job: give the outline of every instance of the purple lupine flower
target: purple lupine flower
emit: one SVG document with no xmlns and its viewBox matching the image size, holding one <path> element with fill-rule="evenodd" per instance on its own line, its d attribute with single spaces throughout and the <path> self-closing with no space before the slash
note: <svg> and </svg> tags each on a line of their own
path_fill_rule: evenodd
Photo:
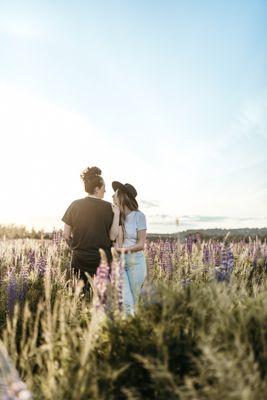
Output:
<svg viewBox="0 0 267 400">
<path fill-rule="evenodd" d="M 223 269 L 226 270 L 227 270 L 228 264 L 227 253 L 225 247 L 223 247 L 221 254 L 221 258 L 222 262 L 221 263 Z"/>
<path fill-rule="evenodd" d="M 209 249 L 207 245 L 204 245 L 203 252 L 203 257 L 202 259 L 204 264 L 208 265 L 210 262 L 210 254 Z"/>
<path fill-rule="evenodd" d="M 221 269 L 216 269 L 215 272 L 215 277 L 218 282 L 223 282 L 225 279 L 225 275 L 224 271 L 220 270 Z"/>
<path fill-rule="evenodd" d="M 117 289 L 118 269 L 117 261 L 114 260 L 114 257 L 111 264 L 110 277 L 110 284 L 112 289 L 111 294 L 113 302 L 112 305 L 113 305 L 113 309 L 114 311 L 119 310 L 120 312 L 120 310 L 117 299 L 118 292 Z M 99 305 L 100 304 L 97 304 L 97 308 Z"/>
<path fill-rule="evenodd" d="M 115 308 L 119 310 L 120 313 L 123 309 L 123 268 L 122 259 L 120 258 L 119 262 L 113 260 L 112 264 L 111 265 L 110 282 L 113 289 L 113 296 L 115 299 L 115 305 L 114 303 Z"/>
<path fill-rule="evenodd" d="M 99 266 L 98 266 L 94 280 L 94 284 L 100 304 L 104 305 L 105 307 L 106 299 L 106 294 L 108 283 L 109 281 L 110 283 L 109 272 L 109 267 L 105 254 L 101 252 L 101 261 Z"/>
<path fill-rule="evenodd" d="M 171 252 L 171 245 L 169 241 L 170 240 L 165 240 L 165 241 L 163 245 L 163 251 L 165 252 L 169 252 L 167 253 Z"/>
<path fill-rule="evenodd" d="M 163 254 L 162 263 L 164 271 L 168 273 L 168 275 L 171 275 L 173 271 L 173 267 L 171 253 L 171 246 L 169 241 L 167 240 L 166 240 L 163 247 Z"/>
<path fill-rule="evenodd" d="M 215 244 L 214 249 L 214 262 L 215 270 L 214 268 L 215 277 L 217 281 L 223 281 L 224 279 L 224 274 L 222 271 L 221 265 L 222 261 L 222 254 L 220 246 Z"/>
<path fill-rule="evenodd" d="M 46 269 L 47 264 L 47 260 L 45 256 L 40 256 L 40 257 L 37 262 L 36 264 L 36 268 L 38 273 L 41 277 L 44 276 Z"/>
<path fill-rule="evenodd" d="M 63 238 L 63 234 L 62 230 L 58 230 L 58 231 L 54 229 L 52 233 L 52 241 L 53 245 L 57 246 L 58 247 L 59 247 L 61 242 Z"/>
<path fill-rule="evenodd" d="M 164 242 L 161 240 L 160 239 L 159 246 L 159 258 L 160 262 L 162 262 L 164 253 Z"/>
<path fill-rule="evenodd" d="M 186 245 L 188 254 L 190 255 L 192 254 L 192 250 L 193 242 L 192 234 L 189 234 L 187 238 L 186 239 Z"/>
<path fill-rule="evenodd" d="M 122 261 L 121 258 L 119 262 L 118 275 L 118 284 L 117 288 L 118 294 L 118 305 L 119 311 L 122 311 L 123 309 L 123 272 L 124 270 Z"/>
<path fill-rule="evenodd" d="M 152 250 L 150 250 L 148 254 L 149 265 L 149 269 L 152 270 L 154 266 L 155 260 L 156 252 Z"/>
<path fill-rule="evenodd" d="M 152 271 L 154 267 L 155 260 L 156 254 L 156 250 L 155 246 L 153 242 L 152 241 L 148 247 L 147 245 L 147 249 L 146 252 L 148 256 L 148 265 L 150 270 Z"/>
<path fill-rule="evenodd" d="M 24 266 L 21 269 L 20 276 L 20 280 L 19 289 L 18 298 L 21 304 L 25 299 L 28 287 L 28 269 L 26 265 L 22 265 Z"/>
<path fill-rule="evenodd" d="M 8 314 L 11 316 L 13 313 L 14 307 L 17 297 L 17 283 L 16 279 L 15 270 L 13 266 L 8 272 L 8 276 L 7 295 L 7 302 Z"/>
<path fill-rule="evenodd" d="M 232 251 L 230 247 L 226 248 L 226 246 L 224 246 L 222 250 L 221 257 L 222 255 L 222 261 L 221 266 L 215 268 L 215 276 L 217 280 L 217 281 L 222 282 L 220 281 L 225 281 L 229 282 L 231 274 L 233 270 L 234 264 L 234 259 Z"/>
<path fill-rule="evenodd" d="M 214 257 L 214 261 L 215 267 L 220 267 L 221 263 L 221 251 L 220 246 L 216 246 L 214 249 L 215 254 Z"/>
<path fill-rule="evenodd" d="M 232 273 L 234 266 L 234 256 L 231 248 L 230 245 L 227 249 L 227 254 L 228 266 L 228 270 L 231 274 Z"/>
<path fill-rule="evenodd" d="M 114 259 L 114 257 L 111 265 L 110 276 L 110 281 L 112 286 L 114 287 L 116 286 L 117 274 L 116 268 L 117 264 Z"/>
<path fill-rule="evenodd" d="M 158 258 L 158 263 L 160 270 L 164 270 L 164 243 L 161 239 L 158 243 L 158 251 L 159 249 Z"/>
<path fill-rule="evenodd" d="M 35 251 L 33 250 L 29 250 L 29 251 L 27 255 L 27 257 L 30 271 L 31 270 L 33 270 L 35 266 L 36 257 L 35 256 Z"/>
<path fill-rule="evenodd" d="M 163 270 L 169 274 L 173 273 L 172 272 L 172 259 L 170 254 L 168 253 L 164 253 L 163 255 L 162 264 Z"/>
</svg>

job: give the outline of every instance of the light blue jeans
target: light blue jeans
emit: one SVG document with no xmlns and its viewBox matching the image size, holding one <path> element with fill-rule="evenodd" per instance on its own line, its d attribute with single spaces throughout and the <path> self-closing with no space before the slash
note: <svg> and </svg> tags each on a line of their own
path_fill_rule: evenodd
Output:
<svg viewBox="0 0 267 400">
<path fill-rule="evenodd" d="M 124 309 L 125 313 L 133 315 L 137 308 L 139 298 L 142 286 L 146 277 L 147 273 L 147 268 L 145 256 L 143 251 L 139 251 L 133 253 L 122 255 L 124 264 L 123 281 L 123 297 Z"/>
</svg>

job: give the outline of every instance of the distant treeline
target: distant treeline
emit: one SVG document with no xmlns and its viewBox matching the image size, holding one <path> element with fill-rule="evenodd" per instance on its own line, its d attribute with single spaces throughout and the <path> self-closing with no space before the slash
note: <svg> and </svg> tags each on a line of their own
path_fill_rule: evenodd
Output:
<svg viewBox="0 0 267 400">
<path fill-rule="evenodd" d="M 36 230 L 33 228 L 30 230 L 26 230 L 28 229 L 24 226 L 19 226 L 12 224 L 8 224 L 10 225 L 0 225 L 0 238 L 13 239 L 23 238 L 40 239 L 42 238 L 47 239 L 51 239 L 52 237 L 52 233 L 45 232 L 42 230 Z"/>
<path fill-rule="evenodd" d="M 230 233 L 230 237 L 235 240 L 238 241 L 242 240 L 249 241 L 249 238 L 254 239 L 257 237 L 260 239 L 267 239 L 267 228 L 250 228 L 228 229 L 221 229 L 217 228 L 215 229 L 211 229 L 187 230 L 182 232 L 170 234 L 148 234 L 148 239 L 152 240 L 156 240 L 160 238 L 163 239 L 174 239 L 179 237 L 183 242 L 190 233 L 194 238 L 196 234 L 199 234 L 201 239 L 204 240 L 215 239 L 219 241 L 224 239 L 227 234 Z"/>
<path fill-rule="evenodd" d="M 248 242 L 250 236 L 253 240 L 257 237 L 261 239 L 267 239 L 267 228 L 242 228 L 238 229 L 210 229 L 190 230 L 184 231 L 179 233 L 179 237 L 181 241 L 184 241 L 186 237 L 190 234 L 194 237 L 198 233 L 200 234 L 200 238 L 206 240 L 212 239 L 222 240 L 227 234 L 229 232 L 232 239 L 239 240 L 237 241 L 244 239 Z M 0 225 L 0 238 L 13 239 L 23 238 L 42 239 L 51 239 L 53 234 L 52 232 L 45 232 L 42 230 L 35 230 L 33 227 L 30 231 L 24 226 L 19 226 L 13 224 L 9 225 Z M 168 234 L 152 234 L 148 233 L 148 240 L 169 239 L 173 240 L 178 237 L 178 233 Z"/>
</svg>

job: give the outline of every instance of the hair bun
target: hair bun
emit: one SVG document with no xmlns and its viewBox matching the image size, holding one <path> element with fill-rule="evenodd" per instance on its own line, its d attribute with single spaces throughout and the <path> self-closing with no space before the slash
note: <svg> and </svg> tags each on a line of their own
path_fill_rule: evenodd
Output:
<svg viewBox="0 0 267 400">
<path fill-rule="evenodd" d="M 93 167 L 89 167 L 82 171 L 82 172 L 80 175 L 80 176 L 84 183 L 91 181 L 95 181 L 95 179 L 97 176 L 98 180 L 100 179 L 104 180 L 103 179 L 101 176 L 102 171 L 97 167 L 95 166 Z"/>
<path fill-rule="evenodd" d="M 95 167 L 88 168 L 87 171 L 88 177 L 91 176 L 89 177 L 94 176 L 100 176 L 102 172 L 99 168 L 94 166 Z"/>
</svg>

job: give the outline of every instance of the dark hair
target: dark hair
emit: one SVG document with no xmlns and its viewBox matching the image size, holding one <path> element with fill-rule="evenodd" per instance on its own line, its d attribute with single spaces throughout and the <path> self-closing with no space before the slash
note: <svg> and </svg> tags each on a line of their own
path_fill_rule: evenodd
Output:
<svg viewBox="0 0 267 400">
<path fill-rule="evenodd" d="M 102 171 L 97 167 L 93 167 L 89 168 L 89 167 L 82 172 L 80 176 L 84 183 L 85 191 L 90 194 L 94 194 L 94 192 L 97 187 L 99 188 L 103 187 L 104 181 L 101 175 Z"/>
<path fill-rule="evenodd" d="M 120 189 L 118 189 L 117 195 L 118 197 L 120 209 L 121 211 L 120 220 L 122 224 L 123 232 L 123 240 L 124 240 L 126 232 L 125 231 L 124 225 L 126 216 L 125 217 L 124 210 L 124 206 L 126 206 L 132 211 L 137 211 L 139 206 L 137 201 L 134 197 L 130 196 L 124 191 Z"/>
<path fill-rule="evenodd" d="M 124 191 L 120 189 L 119 188 L 117 193 L 121 208 L 124 209 L 124 206 L 127 206 L 131 211 L 135 211 L 138 210 L 138 203 L 136 199 L 134 197 L 130 196 Z"/>
</svg>

